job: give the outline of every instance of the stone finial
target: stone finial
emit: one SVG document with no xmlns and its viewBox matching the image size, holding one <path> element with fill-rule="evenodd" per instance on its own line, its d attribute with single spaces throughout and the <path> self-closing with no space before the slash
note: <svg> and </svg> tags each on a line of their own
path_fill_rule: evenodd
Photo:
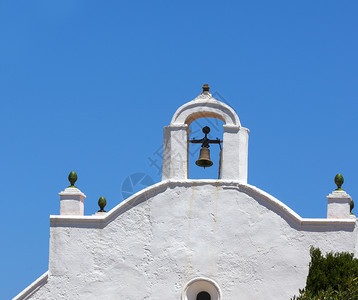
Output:
<svg viewBox="0 0 358 300">
<path fill-rule="evenodd" d="M 349 218 L 351 214 L 354 204 L 349 194 L 346 193 L 341 187 L 344 182 L 344 178 L 343 178 L 342 174 L 338 173 L 335 177 L 334 181 L 337 187 L 332 193 L 327 196 L 328 203 L 327 210 L 327 218 Z"/>
<path fill-rule="evenodd" d="M 335 190 L 344 190 L 341 187 L 344 182 L 344 178 L 343 178 L 342 174 L 338 173 L 335 177 L 335 179 L 334 179 L 336 186 L 337 184 L 337 189 Z"/>
<path fill-rule="evenodd" d="M 74 186 L 76 185 L 74 185 L 77 180 L 77 178 L 78 178 L 76 173 L 75 171 L 71 171 L 68 176 L 68 179 L 71 185 L 69 187 L 77 188 Z"/>
<path fill-rule="evenodd" d="M 209 93 L 209 89 L 210 90 L 209 84 L 204 84 L 202 88 L 203 89 L 202 94 L 205 93 Z"/>
<path fill-rule="evenodd" d="M 104 208 L 106 205 L 106 201 L 105 197 L 100 197 L 98 201 L 98 206 L 99 204 L 100 210 L 97 212 L 106 212 L 104 209 Z"/>
<path fill-rule="evenodd" d="M 77 176 L 76 172 L 73 171 L 72 170 L 68 176 L 68 179 L 71 185 L 68 187 L 63 191 L 59 193 L 60 197 L 60 215 L 84 215 L 84 199 L 86 196 L 74 185 L 77 180 Z"/>
</svg>

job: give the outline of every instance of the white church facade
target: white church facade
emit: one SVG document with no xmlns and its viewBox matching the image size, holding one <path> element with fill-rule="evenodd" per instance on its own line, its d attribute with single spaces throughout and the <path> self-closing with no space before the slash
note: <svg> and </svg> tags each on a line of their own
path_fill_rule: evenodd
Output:
<svg viewBox="0 0 358 300">
<path fill-rule="evenodd" d="M 108 212 L 100 212 L 91 216 L 84 216 L 84 194 L 74 186 L 75 174 L 70 175 L 71 185 L 60 193 L 60 215 L 50 215 L 49 270 L 13 299 L 69 299 L 172 300 L 240 300 L 265 299 L 286 300 L 298 294 L 298 289 L 305 286 L 310 258 L 309 251 L 311 246 L 319 247 L 323 252 L 342 251 L 357 253 L 357 226 L 356 217 L 350 214 L 351 197 L 340 187 L 327 196 L 327 218 L 317 219 L 303 218 L 277 199 L 256 187 L 247 183 L 249 130 L 242 126 L 236 112 L 229 106 L 213 98 L 206 85 L 203 92 L 196 98 L 180 107 L 175 113 L 169 126 L 164 127 L 162 181 L 144 189 L 125 200 Z M 189 124 L 202 117 L 218 118 L 224 122 L 220 169 L 221 179 L 188 179 Z"/>
</svg>

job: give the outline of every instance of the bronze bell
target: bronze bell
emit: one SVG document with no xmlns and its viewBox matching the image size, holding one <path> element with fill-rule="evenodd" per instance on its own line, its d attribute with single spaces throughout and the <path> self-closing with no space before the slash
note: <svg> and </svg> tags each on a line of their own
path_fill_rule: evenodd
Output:
<svg viewBox="0 0 358 300">
<path fill-rule="evenodd" d="M 202 167 L 209 167 L 213 165 L 213 163 L 210 159 L 210 150 L 206 147 L 204 147 L 200 149 L 200 152 L 199 159 L 195 162 L 197 166 Z"/>
</svg>

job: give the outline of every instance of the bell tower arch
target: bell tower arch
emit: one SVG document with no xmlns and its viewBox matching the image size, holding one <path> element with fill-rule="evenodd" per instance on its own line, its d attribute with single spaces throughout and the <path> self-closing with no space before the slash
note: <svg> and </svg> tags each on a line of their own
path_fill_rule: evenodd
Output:
<svg viewBox="0 0 358 300">
<path fill-rule="evenodd" d="M 164 127 L 163 150 L 162 180 L 182 180 L 188 178 L 188 165 L 189 159 L 188 155 L 189 139 L 189 125 L 194 121 L 200 118 L 216 118 L 221 120 L 225 123 L 223 126 L 223 138 L 221 168 L 221 179 L 232 180 L 236 180 L 247 184 L 248 143 L 248 138 L 249 130 L 241 126 L 239 118 L 234 110 L 226 104 L 214 98 L 209 91 L 209 86 L 204 84 L 202 93 L 193 100 L 180 107 L 175 113 L 169 126 Z"/>
</svg>

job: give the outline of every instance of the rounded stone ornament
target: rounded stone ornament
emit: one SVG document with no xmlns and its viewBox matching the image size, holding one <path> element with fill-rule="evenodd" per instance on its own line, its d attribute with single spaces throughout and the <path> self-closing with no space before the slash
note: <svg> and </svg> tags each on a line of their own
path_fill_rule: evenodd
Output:
<svg viewBox="0 0 358 300">
<path fill-rule="evenodd" d="M 104 209 L 104 208 L 106 205 L 106 201 L 105 197 L 100 197 L 98 201 L 98 206 L 99 204 L 100 210 L 97 212 L 106 212 Z"/>
<path fill-rule="evenodd" d="M 344 178 L 343 178 L 342 174 L 338 173 L 335 177 L 335 179 L 334 179 L 336 186 L 337 184 L 337 189 L 335 190 L 342 190 L 342 188 L 341 187 L 344 182 Z"/>
<path fill-rule="evenodd" d="M 77 175 L 75 171 L 71 171 L 69 175 L 68 174 L 68 179 L 71 185 L 68 187 L 75 187 L 76 189 L 75 185 L 74 185 L 77 180 Z"/>
</svg>

